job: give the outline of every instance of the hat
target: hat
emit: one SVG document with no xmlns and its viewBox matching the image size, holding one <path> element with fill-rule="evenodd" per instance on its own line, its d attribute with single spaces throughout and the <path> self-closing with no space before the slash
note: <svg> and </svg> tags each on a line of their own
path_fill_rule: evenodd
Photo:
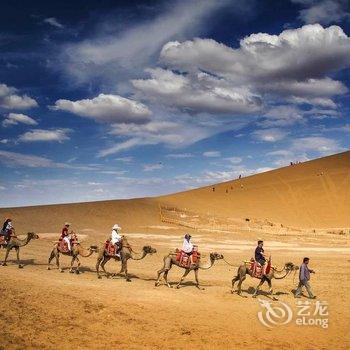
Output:
<svg viewBox="0 0 350 350">
<path fill-rule="evenodd" d="M 70 226 L 71 224 L 69 222 L 65 222 L 65 226 Z"/>
<path fill-rule="evenodd" d="M 113 228 L 111 229 L 114 230 L 121 230 L 121 228 L 118 224 L 114 224 Z"/>
</svg>

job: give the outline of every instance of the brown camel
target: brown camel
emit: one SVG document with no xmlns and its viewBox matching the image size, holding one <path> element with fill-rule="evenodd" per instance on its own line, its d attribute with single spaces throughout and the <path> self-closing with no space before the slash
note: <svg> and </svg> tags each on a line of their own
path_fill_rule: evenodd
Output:
<svg viewBox="0 0 350 350">
<path fill-rule="evenodd" d="M 141 260 L 149 254 L 152 255 L 158 251 L 150 246 L 144 246 L 141 253 L 135 253 L 132 249 L 127 240 L 125 236 L 123 236 L 121 242 L 122 247 L 119 252 L 120 258 L 118 256 L 108 255 L 105 249 L 105 245 L 101 246 L 98 251 L 98 255 L 96 265 L 96 270 L 98 278 L 101 279 L 102 277 L 99 271 L 100 266 L 108 279 L 110 275 L 105 269 L 105 265 L 111 258 L 117 261 L 121 261 L 121 269 L 118 274 L 121 274 L 124 272 L 126 281 L 131 283 L 131 280 L 128 275 L 127 263 L 129 259 L 136 260 Z M 116 274 L 112 274 L 112 276 L 118 275 Z"/>
<path fill-rule="evenodd" d="M 181 264 L 176 259 L 176 252 L 171 252 L 166 256 L 164 257 L 163 262 L 164 260 L 164 265 L 162 269 L 158 271 L 157 281 L 155 282 L 155 286 L 159 286 L 162 273 L 166 284 L 169 288 L 173 287 L 168 283 L 167 276 L 169 272 L 173 265 L 177 266 L 186 270 L 175 288 L 179 288 L 184 279 L 189 273 L 190 271 L 194 271 L 196 283 L 196 288 L 203 290 L 205 289 L 200 287 L 198 277 L 198 273 L 199 269 L 205 269 L 203 270 L 209 269 L 213 266 L 215 261 L 219 260 L 224 258 L 223 255 L 215 252 L 210 254 L 210 261 L 206 263 L 199 262 L 198 264 L 195 264 L 188 268 L 179 265 Z"/>
<path fill-rule="evenodd" d="M 38 239 L 39 237 L 38 235 L 33 232 L 28 232 L 26 238 L 22 239 L 21 239 L 16 236 L 11 237 L 7 244 L 3 239 L 0 243 L 0 247 L 2 247 L 6 249 L 6 253 L 4 261 L 2 264 L 3 266 L 7 266 L 7 261 L 9 253 L 13 248 L 16 250 L 18 267 L 23 269 L 23 265 L 20 264 L 19 255 L 20 246 L 21 247 L 25 246 L 33 239 Z"/>
<path fill-rule="evenodd" d="M 48 265 L 47 269 L 49 270 L 51 269 L 50 265 L 53 258 L 56 258 L 56 263 L 57 267 L 60 272 L 64 272 L 62 268 L 60 266 L 59 260 L 60 254 L 73 257 L 72 258 L 69 271 L 70 273 L 74 272 L 73 267 L 75 261 L 77 261 L 77 266 L 75 270 L 75 273 L 78 274 L 80 273 L 79 269 L 81 264 L 79 259 L 78 256 L 87 257 L 91 256 L 93 253 L 97 251 L 97 247 L 95 246 L 91 246 L 87 249 L 83 248 L 78 242 L 76 242 L 72 244 L 72 251 L 70 252 L 63 252 L 58 249 L 59 243 L 55 243 L 55 244 L 50 254 L 48 261 Z"/>
<path fill-rule="evenodd" d="M 265 280 L 269 286 L 269 294 L 272 294 L 273 290 L 272 289 L 272 279 L 283 279 L 288 276 L 291 272 L 299 269 L 299 267 L 295 265 L 291 262 L 287 262 L 281 270 L 277 270 L 273 265 L 268 274 L 264 274 L 261 279 L 253 295 L 254 299 L 256 297 L 260 287 L 264 284 Z M 251 262 L 246 262 L 238 268 L 237 274 L 232 280 L 232 286 L 231 293 L 234 293 L 234 286 L 237 281 L 239 281 L 238 284 L 237 294 L 241 296 L 241 286 L 246 277 L 247 274 L 253 277 L 252 272 L 249 267 Z"/>
</svg>

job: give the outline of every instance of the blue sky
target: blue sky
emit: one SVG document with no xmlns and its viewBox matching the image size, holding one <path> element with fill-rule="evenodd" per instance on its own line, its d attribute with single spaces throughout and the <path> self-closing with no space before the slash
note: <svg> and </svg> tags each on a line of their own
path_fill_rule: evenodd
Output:
<svg viewBox="0 0 350 350">
<path fill-rule="evenodd" d="M 350 145 L 349 95 L 350 81 L 350 2 L 346 0 L 234 1 L 124 1 L 6 1 L 1 2 L 0 27 L 0 157 L 1 169 L 0 186 L 1 206 L 14 206 L 150 196 L 168 193 L 228 180 L 288 165 L 292 161 L 303 161 L 348 150 Z"/>
</svg>

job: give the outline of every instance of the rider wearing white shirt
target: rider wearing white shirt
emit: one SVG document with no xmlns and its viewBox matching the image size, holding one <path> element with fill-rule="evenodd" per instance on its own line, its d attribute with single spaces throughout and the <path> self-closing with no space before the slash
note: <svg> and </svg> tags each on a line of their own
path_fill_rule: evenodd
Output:
<svg viewBox="0 0 350 350">
<path fill-rule="evenodd" d="M 121 229 L 118 224 L 115 224 L 112 229 L 111 236 L 111 240 L 112 244 L 114 244 L 116 248 L 116 255 L 119 256 L 119 255 L 118 251 L 120 247 L 119 244 L 121 241 L 122 237 L 119 232 Z"/>
<path fill-rule="evenodd" d="M 191 241 L 191 236 L 188 234 L 186 234 L 184 238 L 182 249 L 186 254 L 191 255 L 194 247 Z"/>
</svg>

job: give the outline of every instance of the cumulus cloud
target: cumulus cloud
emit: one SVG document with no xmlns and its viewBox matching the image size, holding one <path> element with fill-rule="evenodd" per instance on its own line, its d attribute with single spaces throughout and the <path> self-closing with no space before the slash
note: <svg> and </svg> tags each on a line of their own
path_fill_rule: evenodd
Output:
<svg viewBox="0 0 350 350">
<path fill-rule="evenodd" d="M 38 106 L 37 102 L 33 99 L 30 97 L 26 95 L 22 95 L 22 96 L 18 94 L 18 90 L 16 88 L 7 86 L 6 84 L 0 84 L 0 108 L 20 110 L 27 109 Z"/>
<path fill-rule="evenodd" d="M 118 122 L 143 122 L 148 119 L 151 114 L 151 112 L 148 107 L 141 103 L 118 95 L 104 94 L 100 94 L 96 97 L 91 99 L 86 99 L 74 101 L 63 99 L 57 100 L 53 109 L 67 111 L 80 116 L 92 119 L 99 122 L 117 123 Z"/>
<path fill-rule="evenodd" d="M 223 113 L 240 114 L 252 113 L 261 110 L 262 102 L 260 97 L 252 93 L 246 87 L 235 87 L 228 83 L 227 81 L 202 72 L 191 75 L 186 75 L 177 74 L 172 71 L 159 68 L 157 69 L 150 69 L 146 70 L 151 74 L 151 79 L 137 79 L 132 81 L 133 85 L 146 97 L 153 101 L 160 101 L 168 105 L 178 107 L 181 109 L 197 112 Z"/>
<path fill-rule="evenodd" d="M 35 129 L 27 132 L 23 134 L 19 137 L 19 141 L 24 142 L 52 141 L 61 142 L 62 142 L 69 139 L 68 133 L 72 132 L 72 130 L 70 129 L 55 129 L 47 130 L 39 129 Z"/>
<path fill-rule="evenodd" d="M 300 138 L 293 140 L 292 147 L 293 151 L 303 152 L 312 151 L 317 153 L 323 156 L 332 154 L 346 150 L 340 145 L 340 141 L 324 137 L 316 136 L 306 137 Z"/>
<path fill-rule="evenodd" d="M 204 71 L 212 75 L 210 81 L 220 85 L 226 84 L 226 88 L 238 93 L 243 90 L 246 101 L 255 96 L 255 101 L 264 99 L 265 94 L 297 104 L 305 103 L 330 107 L 335 107 L 332 97 L 346 93 L 347 89 L 342 82 L 331 79 L 328 75 L 335 71 L 350 67 L 350 39 L 338 25 L 325 28 L 318 24 L 314 24 L 295 29 L 286 30 L 277 35 L 272 35 L 265 33 L 251 34 L 240 41 L 240 47 L 235 49 L 219 43 L 212 39 L 196 39 L 183 42 L 173 41 L 164 45 L 160 55 L 161 62 L 169 68 L 188 73 L 184 78 L 182 74 L 168 73 L 168 76 L 177 77 L 185 83 L 189 76 L 194 77 Z M 148 90 L 154 92 L 163 80 L 157 76 L 147 82 Z M 137 81 L 137 88 L 145 89 L 144 85 Z M 178 90 L 168 92 L 177 98 Z"/>
<path fill-rule="evenodd" d="M 321 23 L 326 24 L 335 23 L 350 19 L 350 13 L 346 11 L 347 0 L 296 0 L 291 1 L 305 6 L 306 8 L 302 9 L 299 14 L 299 18 L 306 23 Z"/>
<path fill-rule="evenodd" d="M 279 141 L 285 138 L 288 134 L 289 133 L 285 131 L 277 128 L 269 128 L 271 129 L 267 129 L 257 130 L 252 133 L 252 135 L 255 139 L 259 141 L 270 142 L 274 142 Z"/>
<path fill-rule="evenodd" d="M 7 127 L 12 125 L 16 125 L 20 123 L 22 123 L 28 125 L 37 125 L 38 123 L 32 118 L 26 115 L 17 113 L 9 113 L 5 119 L 3 120 L 2 125 L 3 127 Z"/>
</svg>

